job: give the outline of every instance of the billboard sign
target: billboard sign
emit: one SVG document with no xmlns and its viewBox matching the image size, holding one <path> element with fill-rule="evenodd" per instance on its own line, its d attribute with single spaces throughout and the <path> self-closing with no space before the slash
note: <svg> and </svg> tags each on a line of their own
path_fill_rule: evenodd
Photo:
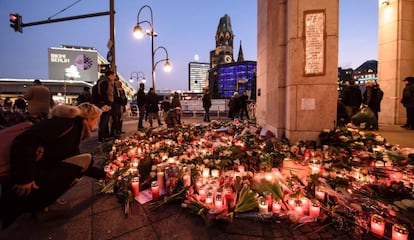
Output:
<svg viewBox="0 0 414 240">
<path fill-rule="evenodd" d="M 63 80 L 71 78 L 67 73 L 67 69 L 73 68 L 75 67 L 79 74 L 74 80 L 86 81 L 91 83 L 97 81 L 99 69 L 98 58 L 97 50 L 68 49 L 64 48 L 48 48 L 48 55 L 49 79 L 58 80 Z"/>
</svg>

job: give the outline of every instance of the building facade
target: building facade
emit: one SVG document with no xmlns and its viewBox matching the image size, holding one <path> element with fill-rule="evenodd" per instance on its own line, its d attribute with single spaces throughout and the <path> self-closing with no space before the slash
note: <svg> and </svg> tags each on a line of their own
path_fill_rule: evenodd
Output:
<svg viewBox="0 0 414 240">
<path fill-rule="evenodd" d="M 210 63 L 194 62 L 190 62 L 189 65 L 189 91 L 191 92 L 198 93 L 202 93 L 204 89 L 208 87 L 208 75 L 210 68 Z"/>
</svg>

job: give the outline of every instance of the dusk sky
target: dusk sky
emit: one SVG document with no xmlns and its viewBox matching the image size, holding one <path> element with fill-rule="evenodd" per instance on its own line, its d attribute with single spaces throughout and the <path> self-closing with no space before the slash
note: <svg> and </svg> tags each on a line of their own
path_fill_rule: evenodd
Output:
<svg viewBox="0 0 414 240">
<path fill-rule="evenodd" d="M 161 46 L 166 47 L 173 68 L 170 73 L 164 73 L 160 63 L 156 69 L 156 83 L 158 89 L 169 89 L 188 90 L 188 63 L 194 60 L 194 56 L 198 54 L 200 62 L 209 62 L 209 52 L 215 48 L 215 35 L 220 18 L 226 14 L 230 16 L 234 35 L 234 54 L 236 58 L 241 40 L 245 59 L 257 61 L 257 0 L 215 0 L 201 1 L 189 0 L 167 1 L 163 0 L 139 1 L 124 0 L 115 2 L 116 56 L 117 69 L 124 78 L 129 79 L 131 73 L 140 71 L 145 73 L 147 80 L 151 80 L 151 63 L 150 40 L 147 36 L 139 41 L 133 37 L 132 32 L 137 22 L 137 14 L 142 5 L 150 5 L 153 11 L 154 29 L 158 34 L 154 41 L 155 48 Z M 0 0 L 0 15 L 3 22 L 0 26 L 1 37 L 0 78 L 32 78 L 48 79 L 48 48 L 64 45 L 74 45 L 95 47 L 102 55 L 106 56 L 109 37 L 109 16 L 104 16 L 56 23 L 27 27 L 23 28 L 23 34 L 14 32 L 9 25 L 9 13 L 18 13 L 23 16 L 23 23 L 53 19 L 109 11 L 109 1 L 99 0 L 42 0 L 32 1 Z M 368 60 L 377 60 L 378 24 L 378 0 L 340 0 L 339 21 L 339 67 L 348 68 L 355 68 Z M 150 20 L 150 10 L 144 9 L 140 15 L 140 20 Z M 155 61 L 165 58 L 164 51 L 157 51 Z M 54 15 L 74 3 L 74 5 L 61 13 Z M 143 24 L 142 28 L 149 28 L 148 24 Z"/>
</svg>

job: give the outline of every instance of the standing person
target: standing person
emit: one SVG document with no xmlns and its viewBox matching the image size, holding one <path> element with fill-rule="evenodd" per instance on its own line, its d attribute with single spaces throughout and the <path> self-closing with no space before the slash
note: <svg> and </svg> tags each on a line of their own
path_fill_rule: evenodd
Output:
<svg viewBox="0 0 414 240">
<path fill-rule="evenodd" d="M 3 104 L 3 107 L 5 111 L 10 111 L 12 110 L 12 106 L 13 104 L 10 98 L 11 97 L 6 97 Z"/>
<path fill-rule="evenodd" d="M 101 112 L 99 108 L 89 103 L 83 103 L 78 106 L 58 105 L 51 110 L 51 118 L 33 125 L 14 139 L 11 146 L 10 155 L 11 172 L 9 178 L 2 182 L 2 193 L 0 197 L 0 217 L 4 228 L 12 224 L 19 215 L 26 212 L 38 214 L 48 214 L 42 211 L 48 207 L 51 212 L 57 201 L 56 200 L 72 186 L 76 179 L 84 175 L 90 176 L 98 179 L 105 178 L 105 172 L 99 168 L 93 167 L 92 154 L 80 154 L 79 146 L 81 141 L 90 137 L 92 130 L 96 128 Z"/>
<path fill-rule="evenodd" d="M 92 101 L 92 95 L 90 91 L 90 87 L 86 86 L 83 89 L 83 90 L 79 95 L 77 99 L 77 103 L 78 105 L 82 103 L 87 102 L 91 103 Z"/>
<path fill-rule="evenodd" d="M 112 114 L 111 108 L 114 101 L 114 89 L 115 73 L 109 69 L 98 81 L 98 92 L 99 98 L 98 107 L 102 108 L 102 113 L 100 119 L 98 133 L 98 142 L 106 142 L 112 139 L 110 138 L 109 121 Z"/>
<path fill-rule="evenodd" d="M 348 115 L 348 122 L 351 122 L 351 119 L 354 114 L 358 112 L 359 109 L 362 102 L 362 95 L 359 86 L 355 85 L 355 81 L 353 80 L 349 80 L 348 84 L 345 88 L 343 92 L 342 100 Z"/>
<path fill-rule="evenodd" d="M 146 95 L 144 91 L 145 87 L 144 83 L 140 83 L 139 85 L 139 89 L 137 93 L 137 103 L 139 111 L 138 130 L 142 130 L 144 129 L 143 125 L 143 121 L 146 113 Z"/>
<path fill-rule="evenodd" d="M 204 117 L 204 121 L 206 122 L 210 122 L 210 116 L 209 111 L 212 105 L 211 98 L 210 94 L 208 89 L 206 89 L 203 95 L 202 100 L 203 107 L 205 112 Z"/>
<path fill-rule="evenodd" d="M 410 130 L 414 130 L 414 77 L 407 77 L 402 81 L 407 81 L 405 88 L 404 86 L 401 102 L 406 109 L 406 113 L 407 121 L 405 125 L 401 126 L 402 127 Z"/>
<path fill-rule="evenodd" d="M 247 90 L 244 90 L 243 93 L 242 97 L 241 95 L 240 98 L 241 109 L 240 112 L 240 119 L 243 120 L 243 113 L 247 114 L 246 115 L 246 117 L 249 121 L 250 118 L 249 118 L 247 106 L 248 106 L 248 99 L 249 99 L 248 95 Z"/>
<path fill-rule="evenodd" d="M 179 93 L 178 92 L 174 92 L 173 97 L 171 101 L 171 107 L 175 109 L 175 108 L 179 107 L 181 110 L 181 105 Z M 178 115 L 177 113 L 177 119 L 181 124 L 181 111 Z"/>
<path fill-rule="evenodd" d="M 127 99 L 124 91 L 122 87 L 122 82 L 118 80 L 118 81 L 115 82 L 116 87 L 114 89 L 114 101 L 112 107 L 112 117 L 113 121 L 111 127 L 111 136 L 115 137 L 121 134 L 122 134 L 122 127 L 123 121 L 122 117 L 125 112 L 125 107 L 127 103 Z"/>
<path fill-rule="evenodd" d="M 230 102 L 230 107 L 231 117 L 234 121 L 235 118 L 239 118 L 239 115 L 241 107 L 240 97 L 238 92 L 234 92 L 234 94 L 231 99 Z"/>
<path fill-rule="evenodd" d="M 32 86 L 28 88 L 28 89 L 24 95 L 24 100 L 25 98 L 28 102 L 28 111 L 31 116 L 31 117 L 43 119 L 46 118 L 49 112 L 51 104 L 51 98 L 52 98 L 50 90 L 42 84 L 40 80 L 36 79 L 34 81 Z"/>
<path fill-rule="evenodd" d="M 14 102 L 13 108 L 15 112 L 25 113 L 26 111 L 27 106 L 26 102 L 23 97 L 24 96 L 19 95 L 17 99 Z"/>
<path fill-rule="evenodd" d="M 146 98 L 147 112 L 148 116 L 148 120 L 150 124 L 150 127 L 153 127 L 153 119 L 157 119 L 158 121 L 158 126 L 159 126 L 163 125 L 160 120 L 158 114 L 159 110 L 158 103 L 158 97 L 153 88 L 150 88 L 149 92 L 147 94 Z"/>
<path fill-rule="evenodd" d="M 382 91 L 379 87 L 378 85 L 371 81 L 366 82 L 366 88 L 363 94 L 363 104 L 367 106 L 371 109 L 375 116 L 376 120 L 376 122 L 374 122 L 373 126 L 368 126 L 368 128 L 372 128 L 374 130 L 378 130 L 378 113 L 380 110 L 380 104 L 383 96 L 383 92 Z"/>
</svg>

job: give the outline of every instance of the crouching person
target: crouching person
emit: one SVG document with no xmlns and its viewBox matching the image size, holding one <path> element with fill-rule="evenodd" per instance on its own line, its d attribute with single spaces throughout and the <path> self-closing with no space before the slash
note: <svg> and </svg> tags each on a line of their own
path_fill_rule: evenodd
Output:
<svg viewBox="0 0 414 240">
<path fill-rule="evenodd" d="M 168 112 L 166 118 L 165 116 L 165 121 L 167 125 L 168 128 L 173 128 L 173 127 L 181 125 L 180 120 L 181 108 L 179 107 L 175 107 L 177 108 L 170 109 Z"/>
<path fill-rule="evenodd" d="M 51 112 L 52 118 L 44 120 L 33 125 L 27 130 L 15 138 L 11 146 L 10 155 L 11 172 L 10 178 L 6 183 L 2 183 L 2 190 L 0 202 L 0 213 L 3 229 L 12 224 L 17 217 L 23 213 L 41 214 L 44 210 L 56 204 L 57 199 L 71 187 L 79 177 L 86 175 L 97 178 L 105 178 L 105 172 L 99 168 L 93 167 L 92 157 L 89 153 L 81 154 L 79 147 L 81 140 L 91 137 L 91 131 L 96 128 L 102 111 L 91 103 L 83 103 L 78 106 L 59 105 L 54 107 Z"/>
</svg>

